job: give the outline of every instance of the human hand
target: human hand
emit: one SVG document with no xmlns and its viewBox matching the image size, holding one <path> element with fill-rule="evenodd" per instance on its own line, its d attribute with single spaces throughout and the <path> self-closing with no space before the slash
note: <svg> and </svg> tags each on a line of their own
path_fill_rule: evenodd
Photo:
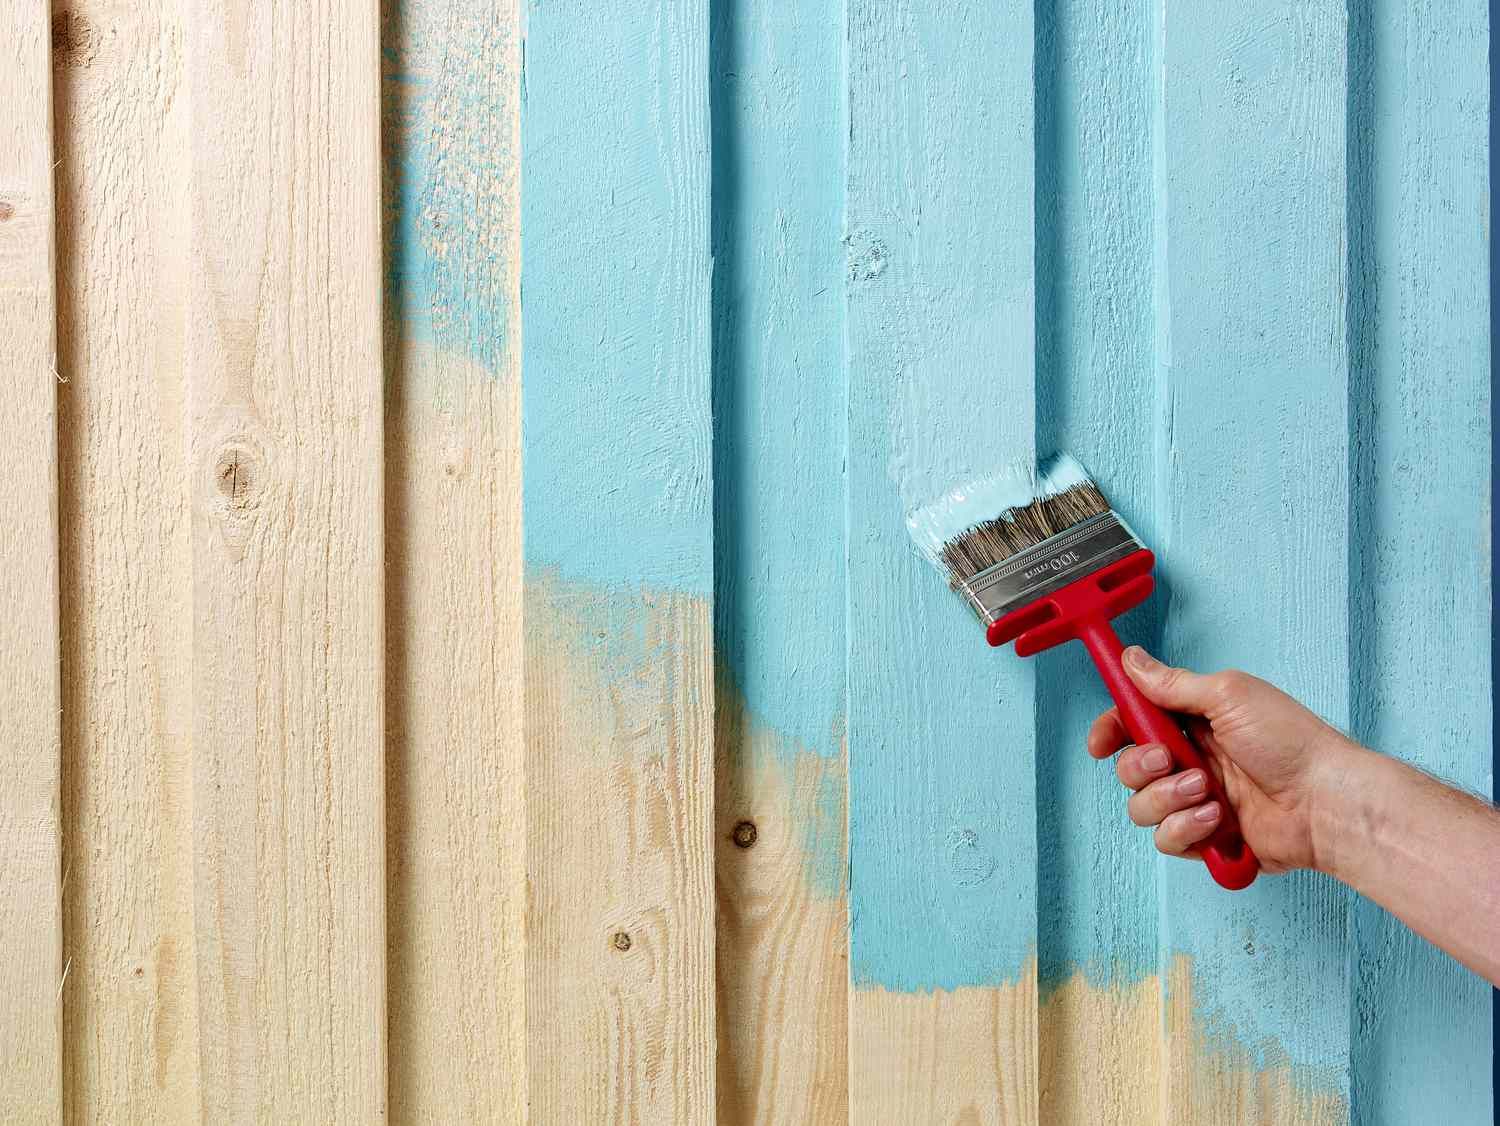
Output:
<svg viewBox="0 0 1500 1126">
<path fill-rule="evenodd" d="M 1221 782 L 1238 818 L 1243 836 L 1268 872 L 1319 867 L 1316 813 L 1321 795 L 1332 782 L 1343 759 L 1361 748 L 1288 695 L 1263 680 L 1235 670 L 1204 675 L 1161 664 L 1136 645 L 1125 650 L 1123 662 L 1127 675 L 1153 703 L 1188 719 L 1188 732 Z M 1198 856 L 1198 845 L 1211 835 L 1224 816 L 1218 802 L 1207 799 L 1205 782 L 1199 770 L 1173 774 L 1169 754 L 1160 744 L 1132 745 L 1116 709 L 1111 708 L 1096 719 L 1086 739 L 1089 753 L 1100 760 L 1119 752 L 1115 773 L 1133 792 L 1126 807 L 1134 824 L 1155 828 L 1155 846 L 1167 855 Z"/>
</svg>

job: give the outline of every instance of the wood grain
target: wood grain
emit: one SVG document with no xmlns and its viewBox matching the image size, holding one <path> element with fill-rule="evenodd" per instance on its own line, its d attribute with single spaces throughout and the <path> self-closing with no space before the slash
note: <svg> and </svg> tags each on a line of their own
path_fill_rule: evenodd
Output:
<svg viewBox="0 0 1500 1126">
<path fill-rule="evenodd" d="M 58 644 L 57 403 L 52 114 L 48 6 L 40 0 L 19 0 L 0 14 L 0 102 L 5 109 L 0 131 L 0 371 L 0 504 L 8 524 L 0 549 L 0 741 L 0 933 L 7 937 L 0 977 L 0 1117 L 9 1122 L 58 1122 L 61 1116 L 61 1060 L 60 757 Z"/>
<path fill-rule="evenodd" d="M 374 3 L 335 1 L 308 5 L 234 1 L 200 4 L 190 13 L 188 44 L 191 108 L 191 265 L 187 349 L 190 388 L 193 573 L 194 808 L 202 1108 L 209 1121 L 378 1122 L 386 1111 L 385 1057 L 381 383 L 377 13 Z"/>
<path fill-rule="evenodd" d="M 842 231 L 844 179 L 840 162 L 826 158 L 842 145 L 842 75 L 830 62 L 843 48 L 842 4 L 824 0 L 793 5 L 749 0 L 716 4 L 711 29 L 710 95 L 713 127 L 714 589 L 716 664 L 715 851 L 717 882 L 718 1121 L 725 1124 L 847 1122 L 847 897 L 844 630 L 844 386 L 835 376 L 842 364 Z"/>
<path fill-rule="evenodd" d="M 1490 527 L 1491 416 L 1489 223 L 1488 7 L 1471 1 L 1437 10 L 1386 2 L 1350 7 L 1350 293 L 1352 357 L 1351 419 L 1353 568 L 1349 594 L 1354 658 L 1353 731 L 1362 741 L 1473 791 L 1492 787 Z M 1353 914 L 1352 1111 L 1357 1122 L 1493 1122 L 1495 1107 L 1490 987 L 1371 903 L 1357 901 Z"/>
<path fill-rule="evenodd" d="M 389 1046 L 391 1117 L 397 1121 L 523 1122 L 526 1103 L 524 1033 L 525 791 L 522 776 L 518 113 L 519 42 L 515 4 L 508 0 L 388 0 L 383 9 L 382 43 L 386 242 L 386 529 Z"/>
<path fill-rule="evenodd" d="M 65 1117 L 70 1121 L 194 1122 L 198 1115 L 191 796 L 191 576 L 185 429 L 184 309 L 187 287 L 187 118 L 181 10 L 174 3 L 127 7 L 99 0 L 81 0 L 55 12 L 51 30 L 57 104 L 59 328 L 64 771 Z"/>
<path fill-rule="evenodd" d="M 935 1120 L 1035 1122 L 1037 1081 L 1035 697 L 1031 664 L 990 650 L 973 615 L 912 550 L 905 513 L 975 476 L 1034 456 L 1034 245 L 1033 6 L 859 0 L 847 6 L 849 98 L 846 262 L 848 427 L 848 659 L 851 889 L 850 1118 L 855 1121 L 892 1120 L 885 1101 L 904 1091 L 933 1097 Z M 913 1093 L 899 1103 L 921 1119 Z"/>
<path fill-rule="evenodd" d="M 707 1122 L 715 1113 L 714 899 L 713 891 L 712 430 L 710 415 L 710 323 L 708 20 L 703 0 L 678 0 L 624 11 L 579 0 L 539 3 L 528 4 L 523 97 L 523 402 L 526 599 L 524 608 L 527 823 L 527 1022 L 529 1111 L 535 1122 Z"/>
<path fill-rule="evenodd" d="M 1159 7 L 1158 369 L 1165 412 L 1160 549 L 1170 598 L 1163 645 L 1167 659 L 1204 670 L 1234 666 L 1268 678 L 1339 726 L 1349 721 L 1349 360 L 1346 338 L 1346 27 L 1342 5 L 1214 3 Z M 1256 1120 L 1297 1123 L 1346 1117 L 1349 1067 L 1348 892 L 1310 872 L 1263 880 L 1233 897 L 1214 886 L 1201 867 L 1163 859 L 1160 870 L 1162 965 L 1168 1033 L 1164 1117 L 1167 1122 L 1220 1122 L 1242 1114 L 1245 1073 L 1285 1068 L 1290 1080 L 1257 1094 Z M 1186 975 L 1167 971 L 1186 956 Z"/>
</svg>

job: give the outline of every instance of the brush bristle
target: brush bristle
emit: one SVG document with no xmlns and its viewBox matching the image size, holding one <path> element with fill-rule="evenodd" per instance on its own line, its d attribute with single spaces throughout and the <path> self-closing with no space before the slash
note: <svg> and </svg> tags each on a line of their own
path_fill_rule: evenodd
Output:
<svg viewBox="0 0 1500 1126">
<path fill-rule="evenodd" d="M 1013 466 L 949 492 L 943 498 L 908 517 L 908 526 L 925 555 L 943 570 L 955 588 L 988 568 L 1067 529 L 1110 510 L 1107 499 L 1078 462 L 1064 453 L 1055 457 L 1043 472 L 1033 475 Z M 1006 498 L 1006 506 L 980 513 L 975 506 L 997 497 Z"/>
</svg>

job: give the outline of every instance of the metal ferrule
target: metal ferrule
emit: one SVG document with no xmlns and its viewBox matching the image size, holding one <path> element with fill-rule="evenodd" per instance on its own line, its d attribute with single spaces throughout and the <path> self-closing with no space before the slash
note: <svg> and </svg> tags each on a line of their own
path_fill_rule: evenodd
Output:
<svg viewBox="0 0 1500 1126">
<path fill-rule="evenodd" d="M 1144 546 L 1113 510 L 1080 523 L 979 573 L 958 588 L 983 622 L 987 624 L 1133 552 Z"/>
</svg>

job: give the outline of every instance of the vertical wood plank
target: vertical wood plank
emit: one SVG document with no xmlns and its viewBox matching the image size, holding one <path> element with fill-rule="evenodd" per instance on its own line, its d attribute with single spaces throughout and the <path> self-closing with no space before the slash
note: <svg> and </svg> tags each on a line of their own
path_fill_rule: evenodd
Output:
<svg viewBox="0 0 1500 1126">
<path fill-rule="evenodd" d="M 1157 542 L 1153 432 L 1157 423 L 1153 305 L 1152 20 L 1150 7 L 1131 0 L 1047 0 L 1037 6 L 1037 249 L 1038 447 L 1075 453 L 1145 543 Z M 1038 954 L 1040 991 L 1040 1118 L 1044 1122 L 1130 1126 L 1156 1119 L 1161 1016 L 1156 966 L 1156 872 L 1150 838 L 1130 823 L 1112 763 L 1097 763 L 1082 752 L 1088 727 L 1111 702 L 1081 645 L 1068 645 L 1035 657 L 1037 681 Z M 1150 646 L 1160 639 L 1160 597 L 1118 624 L 1123 638 Z"/>
<path fill-rule="evenodd" d="M 1487 5 L 1472 1 L 1435 10 L 1382 0 L 1350 7 L 1350 114 L 1351 330 L 1356 378 L 1351 391 L 1354 482 L 1351 613 L 1355 653 L 1353 732 L 1363 741 L 1462 786 L 1487 793 L 1491 780 L 1489 471 L 1491 463 Z M 1355 1120 L 1370 1124 L 1414 1122 L 1490 1123 L 1494 1114 L 1490 988 L 1370 902 L 1358 901 L 1354 910 L 1352 1099 Z"/>
<path fill-rule="evenodd" d="M 1159 5 L 1158 368 L 1164 413 L 1159 547 L 1170 601 L 1163 646 L 1169 659 L 1198 668 L 1241 667 L 1274 681 L 1337 725 L 1349 720 L 1349 448 L 1345 281 L 1346 21 L 1342 3 L 1249 5 L 1214 0 L 1189 6 Z M 1241 894 L 1218 890 L 1200 865 L 1160 861 L 1162 955 L 1167 1009 L 1166 1122 L 1199 1123 L 1250 1120 L 1290 1123 L 1341 1122 L 1348 1116 L 1347 891 L 1309 872 L 1262 880 Z"/>
<path fill-rule="evenodd" d="M 62 964 L 59 813 L 60 791 L 56 378 L 52 113 L 49 9 L 42 0 L 19 0 L 0 13 L 0 102 L 6 109 L 0 131 L 0 371 L 0 501 L 8 526 L 0 547 L 0 743 L 0 933 L 7 937 L 0 977 L 0 1117 L 9 1122 L 58 1122 L 61 1117 L 60 989 Z"/>
<path fill-rule="evenodd" d="M 389 1045 L 391 1117 L 396 1121 L 522 1122 L 525 1116 L 523 907 L 525 818 L 521 731 L 521 593 L 519 315 L 519 38 L 514 0 L 385 0 L 382 24 L 383 121 L 386 219 L 386 528 Z"/>
<path fill-rule="evenodd" d="M 334 0 L 308 5 L 269 0 L 218 0 L 192 9 L 188 50 L 192 123 L 191 273 L 187 349 L 190 384 L 194 639 L 194 802 L 198 966 L 203 1115 L 211 1121 L 377 1122 L 385 1113 L 381 375 L 377 8 L 370 0 Z"/>
<path fill-rule="evenodd" d="M 532 3 L 523 54 L 523 476 L 525 500 L 525 721 L 528 835 L 527 1022 L 529 1111 L 536 1122 L 708 1122 L 715 1113 L 712 580 L 708 23 L 705 0 L 674 0 L 627 11 L 580 1 Z"/>
<path fill-rule="evenodd" d="M 1033 4 L 949 5 L 917 0 L 855 0 L 847 6 L 850 99 L 847 155 L 848 623 L 851 902 L 850 1115 L 852 1121 L 1036 1122 L 1036 846 L 1033 670 L 1012 654 L 991 652 L 973 615 L 911 549 L 904 513 L 970 475 L 1034 453 Z"/>
<path fill-rule="evenodd" d="M 185 442 L 184 303 L 187 284 L 187 167 L 182 10 L 174 3 L 126 7 L 104 0 L 80 0 L 56 11 L 51 28 L 57 104 L 60 424 L 64 789 L 64 1067 L 66 1120 L 196 1121 L 198 1112 L 191 801 L 191 575 Z"/>
<path fill-rule="evenodd" d="M 847 934 L 844 735 L 844 387 L 841 379 L 844 175 L 839 153 L 843 144 L 842 3 L 821 1 L 791 7 L 757 0 L 717 0 L 711 30 L 713 148 L 716 795 L 718 1042 L 718 1120 L 721 1124 L 847 1122 Z"/>
</svg>

